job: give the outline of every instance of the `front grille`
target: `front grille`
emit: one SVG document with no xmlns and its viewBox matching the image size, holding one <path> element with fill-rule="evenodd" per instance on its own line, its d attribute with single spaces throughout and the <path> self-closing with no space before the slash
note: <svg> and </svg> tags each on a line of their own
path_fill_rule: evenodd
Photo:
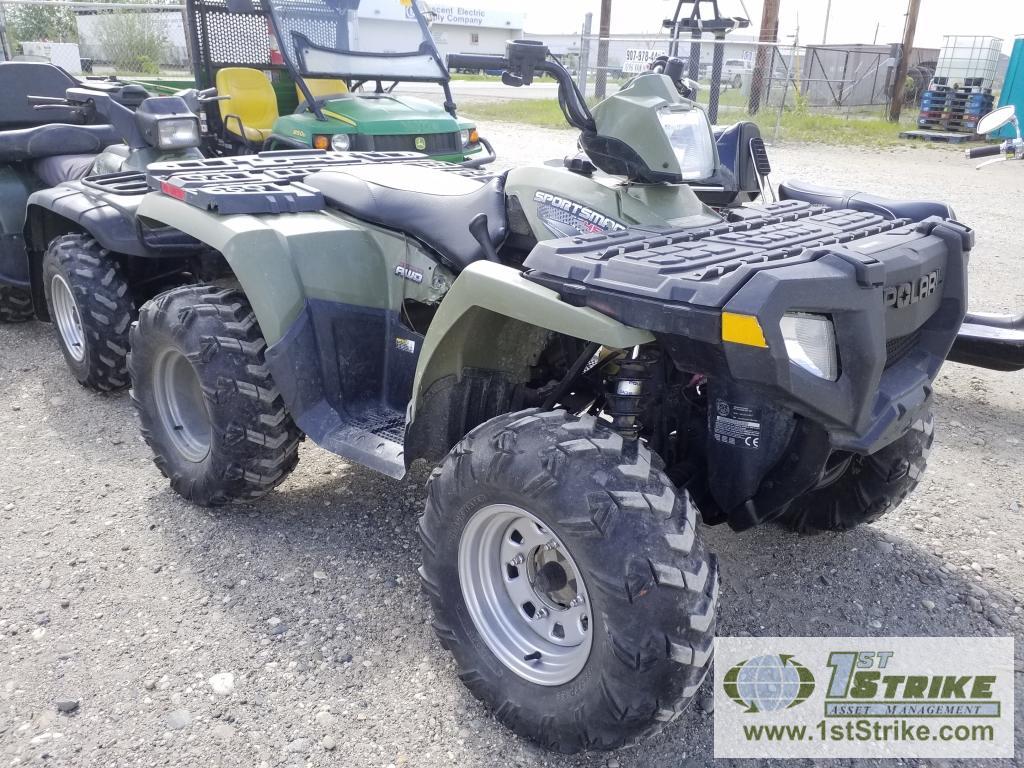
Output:
<svg viewBox="0 0 1024 768">
<path fill-rule="evenodd" d="M 899 362 L 917 345 L 921 334 L 920 329 L 906 335 L 887 340 L 886 345 L 886 367 L 887 369 Z"/>
<path fill-rule="evenodd" d="M 429 154 L 452 154 L 461 152 L 462 148 L 460 131 L 445 133 L 423 134 L 379 135 L 370 137 L 372 141 L 373 149 L 377 151 L 417 151 Z M 425 142 L 425 148 L 416 148 L 416 138 L 422 138 Z"/>
</svg>

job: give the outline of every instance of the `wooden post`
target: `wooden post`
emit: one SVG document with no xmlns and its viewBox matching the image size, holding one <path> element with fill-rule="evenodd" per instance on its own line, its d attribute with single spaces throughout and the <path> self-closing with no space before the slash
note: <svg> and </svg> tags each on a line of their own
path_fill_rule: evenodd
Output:
<svg viewBox="0 0 1024 768">
<path fill-rule="evenodd" d="M 899 122 L 904 100 L 905 87 L 904 83 L 908 74 L 910 57 L 912 53 L 921 0 L 909 0 L 907 15 L 902 46 L 891 89 L 889 118 L 890 122 Z"/>
<path fill-rule="evenodd" d="M 771 70 L 774 60 L 773 50 L 770 45 L 778 42 L 778 23 L 781 0 L 764 0 L 759 38 L 760 44 L 756 53 L 754 70 L 751 80 L 748 108 L 750 114 L 754 115 L 759 111 L 763 97 L 771 77 Z"/>
</svg>

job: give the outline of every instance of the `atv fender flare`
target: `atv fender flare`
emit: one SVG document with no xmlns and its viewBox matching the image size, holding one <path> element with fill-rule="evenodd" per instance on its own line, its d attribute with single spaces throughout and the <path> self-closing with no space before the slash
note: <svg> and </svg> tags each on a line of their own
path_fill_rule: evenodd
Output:
<svg viewBox="0 0 1024 768">
<path fill-rule="evenodd" d="M 650 331 L 628 326 L 591 308 L 574 306 L 562 301 L 557 293 L 525 278 L 520 270 L 489 261 L 476 261 L 461 272 L 444 298 L 425 336 L 415 372 L 412 397 L 408 406 L 407 423 L 413 422 L 427 392 L 439 380 L 451 376 L 461 379 L 466 369 L 484 369 L 506 373 L 516 380 L 526 367 L 534 363 L 550 333 L 562 334 L 616 349 L 623 349 L 651 342 L 654 338 Z"/>
<path fill-rule="evenodd" d="M 88 194 L 81 189 L 63 185 L 34 192 L 29 198 L 26 216 L 26 239 L 30 253 L 42 253 L 54 237 L 74 231 L 81 231 L 89 234 L 107 250 L 133 256 L 148 256 L 145 246 L 141 241 L 134 219 L 108 202 Z"/>
<path fill-rule="evenodd" d="M 302 312 L 308 296 L 292 250 L 308 252 L 338 247 L 338 237 L 363 236 L 362 232 L 334 218 L 318 212 L 296 213 L 278 217 L 271 223 L 263 217 L 211 213 L 164 195 L 148 194 L 139 205 L 138 216 L 170 226 L 198 240 L 221 254 L 227 262 L 257 317 L 267 345 L 271 346 L 282 338 Z"/>
</svg>

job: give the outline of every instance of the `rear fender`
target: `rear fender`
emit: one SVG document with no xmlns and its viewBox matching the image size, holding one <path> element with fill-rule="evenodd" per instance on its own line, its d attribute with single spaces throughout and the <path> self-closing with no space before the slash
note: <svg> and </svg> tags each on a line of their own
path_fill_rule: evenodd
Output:
<svg viewBox="0 0 1024 768">
<path fill-rule="evenodd" d="M 405 288 L 404 282 L 383 267 L 385 250 L 396 261 L 415 258 L 409 254 L 405 238 L 393 236 L 384 244 L 380 240 L 383 236 L 360 224 L 322 211 L 255 216 L 213 214 L 161 194 L 149 194 L 141 202 L 137 214 L 144 219 L 172 227 L 221 253 L 250 302 L 268 346 L 275 345 L 298 319 L 308 301 L 317 300 L 385 310 L 401 303 L 395 296 Z M 429 289 L 431 276 L 425 270 L 424 284 Z"/>
<path fill-rule="evenodd" d="M 554 291 L 525 279 L 519 270 L 492 262 L 478 261 L 463 270 L 443 300 L 425 336 L 417 365 L 407 419 L 411 424 L 432 385 L 447 377 L 461 378 L 467 369 L 482 369 L 506 374 L 512 381 L 523 381 L 529 366 L 535 363 L 552 333 L 562 334 L 619 350 L 654 341 L 649 331 L 625 325 L 591 308 L 573 306 L 562 301 Z"/>
</svg>

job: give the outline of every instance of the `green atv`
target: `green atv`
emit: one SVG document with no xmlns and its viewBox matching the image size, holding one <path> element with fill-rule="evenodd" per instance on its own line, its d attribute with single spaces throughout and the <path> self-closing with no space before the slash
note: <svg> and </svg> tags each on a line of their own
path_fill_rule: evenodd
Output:
<svg viewBox="0 0 1024 768">
<path fill-rule="evenodd" d="M 148 227 L 189 237 L 220 271 L 212 283 L 175 288 L 144 304 L 130 337 L 131 394 L 157 465 L 181 496 L 201 506 L 253 501 L 280 484 L 295 467 L 303 434 L 332 452 L 398 479 L 417 458 L 440 463 L 431 475 L 421 525 L 423 586 L 433 606 L 436 636 L 455 658 L 462 681 L 513 730 L 559 752 L 616 748 L 677 718 L 696 694 L 712 661 L 719 583 L 717 558 L 704 545 L 700 523 L 727 523 L 737 531 L 773 521 L 801 531 L 840 530 L 874 520 L 900 503 L 920 479 L 932 441 L 931 388 L 964 315 L 967 257 L 973 237 L 944 204 L 840 196 L 848 205 L 831 205 L 830 191 L 783 184 L 781 201 L 714 212 L 693 190 L 728 189 L 736 176 L 721 164 L 706 115 L 659 72 L 642 73 L 590 111 L 567 71 L 536 41 L 513 41 L 505 57 L 449 56 L 451 67 L 502 69 L 506 83 L 528 86 L 539 71 L 556 78 L 565 118 L 581 131 L 582 156 L 499 174 L 402 156 L 293 153 L 151 165 L 138 213 Z"/>
<path fill-rule="evenodd" d="M 494 161 L 494 151 L 472 122 L 458 117 L 449 84 L 450 76 L 431 35 L 427 17 L 416 1 L 384 3 L 374 7 L 375 20 L 386 20 L 389 26 L 389 48 L 397 47 L 399 52 L 373 51 L 370 32 L 359 33 L 359 0 L 188 0 L 187 9 L 197 88 L 217 87 L 219 103 L 205 112 L 211 142 L 207 154 L 229 155 L 264 150 L 313 148 L 341 151 L 418 151 L 440 160 L 481 165 Z M 427 100 L 395 92 L 400 83 L 431 83 L 440 86 L 444 99 L 443 108 Z"/>
</svg>

